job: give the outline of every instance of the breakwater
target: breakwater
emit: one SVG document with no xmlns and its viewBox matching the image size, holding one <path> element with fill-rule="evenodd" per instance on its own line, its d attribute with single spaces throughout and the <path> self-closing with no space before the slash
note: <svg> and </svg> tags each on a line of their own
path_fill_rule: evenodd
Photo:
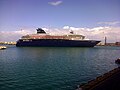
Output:
<svg viewBox="0 0 120 90">
<path fill-rule="evenodd" d="M 100 76 L 93 80 L 89 81 L 88 82 L 88 83 L 80 85 L 80 87 L 76 90 L 120 90 L 120 77 L 119 79 L 120 73 L 120 67 L 119 67 L 117 68 L 116 68 Z"/>
</svg>

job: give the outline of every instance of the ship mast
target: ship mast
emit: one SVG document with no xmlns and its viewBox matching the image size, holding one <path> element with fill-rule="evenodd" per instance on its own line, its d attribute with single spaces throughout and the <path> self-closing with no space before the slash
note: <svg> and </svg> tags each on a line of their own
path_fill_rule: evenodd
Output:
<svg viewBox="0 0 120 90">
<path fill-rule="evenodd" d="M 71 30 L 70 33 L 73 34 L 75 33 Z"/>
</svg>

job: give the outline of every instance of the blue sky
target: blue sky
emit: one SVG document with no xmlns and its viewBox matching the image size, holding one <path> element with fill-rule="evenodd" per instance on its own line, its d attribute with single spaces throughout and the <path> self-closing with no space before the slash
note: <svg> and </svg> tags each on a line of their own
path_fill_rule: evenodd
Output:
<svg viewBox="0 0 120 90">
<path fill-rule="evenodd" d="M 99 24 L 97 23 L 102 22 L 111 22 L 120 21 L 120 0 L 0 0 L 0 30 L 15 30 L 20 28 L 29 27 L 53 27 L 60 28 L 66 25 L 70 26 L 79 27 L 90 27 L 103 26 L 107 25 L 103 23 Z M 118 24 L 116 25 L 120 25 L 120 24 Z"/>
<path fill-rule="evenodd" d="M 61 31 L 66 33 L 66 30 L 71 30 L 75 31 L 79 34 L 81 34 L 87 36 L 87 38 L 94 39 L 99 39 L 104 41 L 103 37 L 106 36 L 107 36 L 109 41 L 112 42 L 120 41 L 120 0 L 0 0 L 0 41 L 15 41 L 19 39 L 22 35 L 28 34 L 35 33 L 35 29 L 39 27 L 44 28 L 51 33 L 60 33 Z M 104 36 L 103 36 L 103 32 L 104 34 Z"/>
</svg>

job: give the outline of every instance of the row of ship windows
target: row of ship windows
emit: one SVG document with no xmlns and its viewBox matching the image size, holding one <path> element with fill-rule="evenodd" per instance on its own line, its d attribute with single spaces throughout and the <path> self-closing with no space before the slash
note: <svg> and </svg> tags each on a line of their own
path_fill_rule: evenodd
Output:
<svg viewBox="0 0 120 90">
<path fill-rule="evenodd" d="M 82 40 L 82 38 L 69 38 L 71 39 L 67 39 L 70 40 Z M 25 39 L 23 40 L 21 41 L 31 41 L 33 40 Z M 55 38 L 53 39 L 57 39 L 59 38 Z M 65 38 L 60 38 L 63 39 Z M 35 37 L 34 39 L 36 39 Z M 47 38 L 46 37 L 46 39 L 47 39 Z M 50 38 L 49 37 L 49 39 L 50 39 Z M 51 39 L 52 39 L 52 38 L 51 37 Z"/>
<path fill-rule="evenodd" d="M 76 39 L 85 39 L 82 37 L 78 37 L 74 38 L 31 38 L 32 39 L 73 39 L 71 40 Z M 27 38 L 22 38 L 26 41 L 30 39 L 29 37 L 29 39 Z"/>
</svg>

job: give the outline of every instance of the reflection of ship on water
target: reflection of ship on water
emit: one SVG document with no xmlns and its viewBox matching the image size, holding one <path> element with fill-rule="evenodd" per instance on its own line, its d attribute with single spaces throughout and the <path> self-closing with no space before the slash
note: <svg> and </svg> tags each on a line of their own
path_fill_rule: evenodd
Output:
<svg viewBox="0 0 120 90">
<path fill-rule="evenodd" d="M 101 41 L 91 40 L 86 40 L 84 39 L 85 37 L 86 36 L 74 34 L 72 30 L 69 35 L 52 35 L 46 34 L 46 33 L 43 29 L 39 28 L 37 30 L 37 34 L 33 34 L 20 37 L 22 38 L 18 40 L 16 46 L 44 46 L 42 47 L 46 46 L 50 47 L 48 46 L 55 47 L 93 47 Z"/>
</svg>

